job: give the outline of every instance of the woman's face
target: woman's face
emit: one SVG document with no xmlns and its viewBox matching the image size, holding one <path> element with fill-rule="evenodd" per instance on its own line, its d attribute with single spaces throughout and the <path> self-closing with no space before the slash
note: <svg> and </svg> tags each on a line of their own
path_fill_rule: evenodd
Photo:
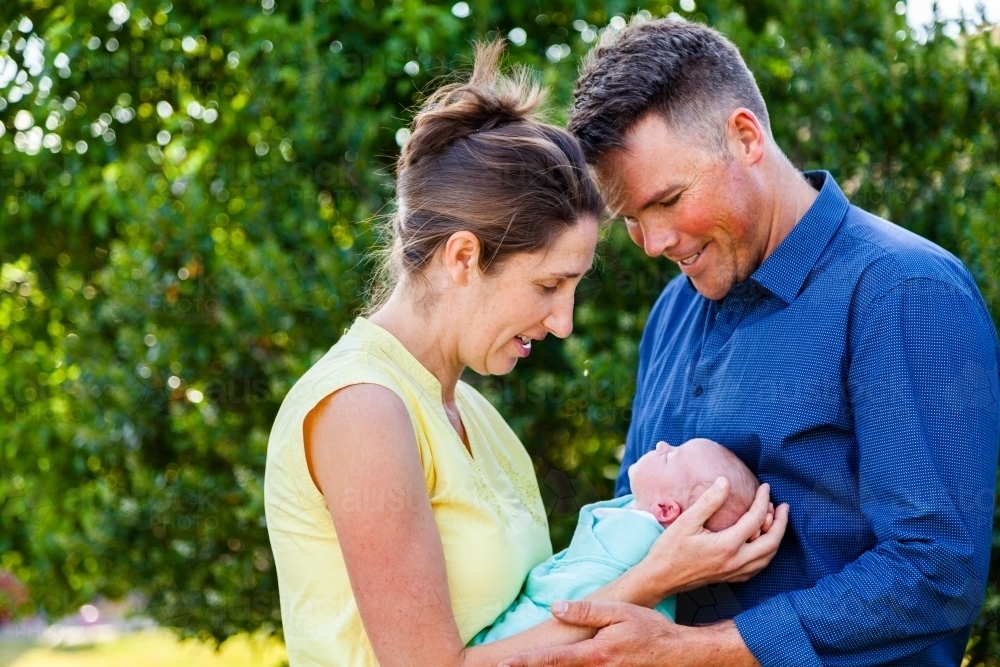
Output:
<svg viewBox="0 0 1000 667">
<path fill-rule="evenodd" d="M 527 357 L 531 351 L 531 341 L 543 339 L 549 332 L 563 339 L 572 332 L 575 289 L 586 272 L 590 270 L 598 238 L 598 222 L 593 219 L 582 219 L 567 229 L 546 249 L 533 253 L 522 253 L 510 257 L 497 273 L 479 278 L 467 310 L 467 334 L 460 342 L 460 354 L 463 364 L 482 374 L 501 375 L 510 372 L 520 358 Z"/>
</svg>

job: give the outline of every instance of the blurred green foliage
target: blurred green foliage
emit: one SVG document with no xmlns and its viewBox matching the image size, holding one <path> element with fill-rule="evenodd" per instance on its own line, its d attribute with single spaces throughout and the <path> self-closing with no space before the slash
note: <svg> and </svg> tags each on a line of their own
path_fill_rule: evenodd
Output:
<svg viewBox="0 0 1000 667">
<path fill-rule="evenodd" d="M 855 203 L 917 232 L 956 253 L 972 270 L 995 318 L 1000 318 L 1000 46 L 984 31 L 948 37 L 932 24 L 918 41 L 892 3 L 867 0 L 687 0 L 676 6 L 608 0 L 423 3 L 412 0 L 313 0 L 113 2 L 109 0 L 7 0 L 0 13 L 0 564 L 28 585 L 32 599 L 20 611 L 64 614 L 94 596 L 141 592 L 156 619 L 183 632 L 220 640 L 243 630 L 280 631 L 276 584 L 263 518 L 262 475 L 269 427 L 286 390 L 339 336 L 358 311 L 372 268 L 364 253 L 378 240 L 373 221 L 393 195 L 391 164 L 412 108 L 434 82 L 468 63 L 471 39 L 501 33 L 511 37 L 510 60 L 530 64 L 552 88 L 552 119 L 564 120 L 578 61 L 598 33 L 641 9 L 653 17 L 673 13 L 720 28 L 741 48 L 765 95 L 777 141 L 799 167 L 830 169 Z M 596 270 L 581 287 L 576 332 L 567 341 L 547 340 L 508 377 L 473 379 L 511 421 L 535 460 L 557 548 L 567 543 L 579 505 L 611 494 L 629 418 L 639 337 L 654 298 L 674 273 L 665 261 L 647 259 L 618 227 L 611 227 Z M 998 657 L 996 571 L 972 645 L 976 662 Z"/>
</svg>

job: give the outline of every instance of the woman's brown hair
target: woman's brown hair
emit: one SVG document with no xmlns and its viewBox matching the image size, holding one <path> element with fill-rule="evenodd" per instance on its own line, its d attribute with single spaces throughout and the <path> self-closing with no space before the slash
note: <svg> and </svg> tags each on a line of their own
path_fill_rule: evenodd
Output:
<svg viewBox="0 0 1000 667">
<path fill-rule="evenodd" d="M 474 68 L 469 82 L 442 86 L 429 97 L 414 119 L 411 134 L 397 161 L 396 209 L 388 232 L 391 243 L 382 279 L 383 289 L 368 310 L 374 309 L 392 286 L 403 276 L 417 278 L 433 256 L 453 233 L 464 230 L 476 234 L 481 244 L 480 269 L 487 274 L 499 268 L 512 254 L 537 252 L 549 246 L 559 234 L 582 219 L 600 219 L 604 209 L 578 142 L 567 130 L 541 122 L 537 114 L 546 92 L 520 67 L 505 75 L 498 70 L 504 44 L 500 40 L 476 46 Z"/>
</svg>

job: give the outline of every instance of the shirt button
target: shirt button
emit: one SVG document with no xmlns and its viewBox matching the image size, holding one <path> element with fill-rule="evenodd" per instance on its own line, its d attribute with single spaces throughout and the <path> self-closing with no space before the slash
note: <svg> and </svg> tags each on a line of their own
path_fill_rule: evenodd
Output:
<svg viewBox="0 0 1000 667">
<path fill-rule="evenodd" d="M 703 392 L 703 386 L 699 385 L 695 387 L 693 392 L 695 396 L 701 396 Z"/>
</svg>

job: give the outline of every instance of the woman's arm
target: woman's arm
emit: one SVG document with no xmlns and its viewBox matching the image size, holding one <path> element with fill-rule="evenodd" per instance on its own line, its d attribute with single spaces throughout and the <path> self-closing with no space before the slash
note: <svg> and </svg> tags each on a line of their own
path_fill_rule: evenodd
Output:
<svg viewBox="0 0 1000 667">
<path fill-rule="evenodd" d="M 442 544 L 432 512 L 409 414 L 398 396 L 382 386 L 363 384 L 347 387 L 324 399 L 310 412 L 303 427 L 310 472 L 326 500 L 337 533 L 354 596 L 369 640 L 382 667 L 411 667 L 416 664 L 449 667 L 493 666 L 504 658 L 523 651 L 575 642 L 592 636 L 592 632 L 552 620 L 506 641 L 465 650 L 452 611 Z"/>
<path fill-rule="evenodd" d="M 443 549 L 431 508 L 410 416 L 399 396 L 385 387 L 361 383 L 344 388 L 321 401 L 304 421 L 304 437 L 311 474 L 324 496 L 332 518 L 360 616 L 379 663 L 384 667 L 430 664 L 447 667 L 460 665 L 463 647 L 451 609 Z"/>
</svg>

